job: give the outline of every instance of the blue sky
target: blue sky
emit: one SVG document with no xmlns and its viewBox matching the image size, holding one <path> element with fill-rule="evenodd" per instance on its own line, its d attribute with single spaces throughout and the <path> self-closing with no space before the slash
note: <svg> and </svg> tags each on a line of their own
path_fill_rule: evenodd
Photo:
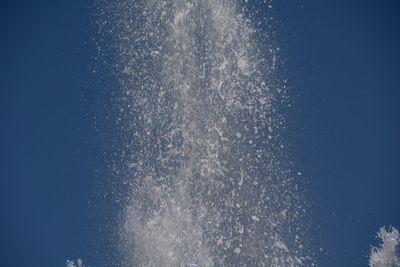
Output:
<svg viewBox="0 0 400 267">
<path fill-rule="evenodd" d="M 88 254 L 91 241 L 88 203 L 93 187 L 95 156 L 93 148 L 93 137 L 92 120 L 89 107 L 96 96 L 90 73 L 90 65 L 93 48 L 84 43 L 90 43 L 89 34 L 89 10 L 86 3 L 79 1 L 43 1 L 39 3 L 30 1 L 3 1 L 0 9 L 1 39 L 1 74 L 0 111 L 1 125 L 0 202 L 2 213 L 0 226 L 2 266 L 63 266 L 67 257 L 76 257 Z"/>
<path fill-rule="evenodd" d="M 94 27 L 91 20 L 94 15 L 88 1 L 2 1 L 0 11 L 0 56 L 1 60 L 0 71 L 0 206 L 2 213 L 0 222 L 1 256 L 3 266 L 63 266 L 66 259 L 82 257 L 93 266 L 104 266 L 107 257 L 98 256 L 108 248 L 109 237 L 97 235 L 102 224 L 101 216 L 109 206 L 103 206 L 97 195 L 97 187 L 107 174 L 103 167 L 102 151 L 112 131 L 108 127 L 104 109 L 111 93 L 106 74 L 95 60 Z M 375 243 L 375 233 L 380 226 L 391 224 L 400 228 L 399 196 L 400 150 L 399 93 L 400 62 L 398 30 L 400 26 L 399 5 L 396 1 L 275 1 L 274 6 L 279 41 L 282 45 L 283 56 L 287 59 L 285 70 L 291 86 L 290 92 L 294 105 L 288 116 L 293 132 L 293 159 L 309 181 L 307 188 L 312 208 L 313 234 L 311 238 L 317 248 L 323 247 L 323 253 L 319 254 L 320 266 L 366 266 L 371 243 Z M 96 68 L 101 74 L 92 74 Z"/>
<path fill-rule="evenodd" d="M 398 189 L 400 184 L 399 173 L 400 164 L 398 154 L 400 150 L 399 95 L 398 77 L 400 73 L 398 44 L 399 40 L 398 30 L 400 22 L 397 13 L 400 7 L 393 1 L 376 2 L 372 1 L 305 1 L 301 3 L 287 3 L 279 4 L 279 13 L 283 22 L 285 44 L 288 52 L 288 76 L 294 83 L 293 94 L 297 94 L 295 108 L 296 124 L 300 133 L 296 142 L 300 149 L 295 157 L 302 167 L 310 180 L 311 196 L 314 208 L 313 219 L 317 226 L 315 237 L 320 246 L 327 250 L 328 254 L 320 257 L 320 266 L 365 266 L 370 244 L 374 243 L 374 233 L 380 226 L 393 224 L 398 227 L 400 222 Z"/>
</svg>

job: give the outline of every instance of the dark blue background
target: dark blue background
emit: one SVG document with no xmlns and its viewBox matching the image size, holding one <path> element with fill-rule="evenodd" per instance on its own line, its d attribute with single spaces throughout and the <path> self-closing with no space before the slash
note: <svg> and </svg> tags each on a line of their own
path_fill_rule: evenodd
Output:
<svg viewBox="0 0 400 267">
<path fill-rule="evenodd" d="M 92 245 L 91 227 L 89 207 L 95 177 L 94 173 L 96 156 L 95 149 L 92 105 L 98 97 L 93 85 L 91 70 L 92 59 L 95 52 L 90 40 L 91 26 L 89 5 L 83 1 L 2 1 L 0 8 L 0 62 L 0 152 L 0 238 L 0 266 L 64 266 L 67 258 L 72 259 L 82 257 L 92 262 L 90 249 Z"/>
<path fill-rule="evenodd" d="M 295 124 L 298 131 L 296 160 L 311 183 L 310 188 L 313 208 L 314 236 L 316 244 L 324 249 L 319 258 L 320 266 L 367 266 L 370 244 L 376 244 L 375 233 L 379 227 L 393 225 L 400 228 L 400 200 L 399 196 L 400 182 L 400 88 L 399 84 L 400 70 L 400 33 L 399 3 L 395 1 L 313 1 L 276 1 L 276 9 L 282 23 L 283 35 L 288 61 L 286 65 L 289 79 L 293 87 L 291 91 L 295 102 L 294 113 Z"/>
<path fill-rule="evenodd" d="M 294 107 L 290 116 L 295 146 L 294 159 L 310 182 L 308 193 L 312 201 L 313 245 L 324 248 L 319 255 L 320 266 L 366 266 L 371 242 L 375 242 L 374 235 L 380 226 L 392 224 L 400 227 L 399 191 L 400 156 L 399 92 L 400 62 L 399 46 L 400 9 L 396 1 L 318 1 L 282 1 L 273 1 L 279 31 L 277 35 L 287 61 L 285 68 L 289 80 Z M 92 214 L 98 209 L 88 203 L 94 199 L 96 182 L 105 178 L 96 171 L 102 160 L 100 156 L 101 139 L 95 117 L 102 115 L 99 111 L 108 94 L 91 70 L 100 68 L 95 60 L 95 46 L 91 39 L 96 28 L 90 22 L 94 14 L 89 1 L 2 1 L 0 8 L 0 209 L 1 266 L 63 266 L 66 259 L 82 257 L 94 267 L 102 264 L 96 253 L 104 245 L 98 244 L 97 230 L 101 225 Z"/>
</svg>

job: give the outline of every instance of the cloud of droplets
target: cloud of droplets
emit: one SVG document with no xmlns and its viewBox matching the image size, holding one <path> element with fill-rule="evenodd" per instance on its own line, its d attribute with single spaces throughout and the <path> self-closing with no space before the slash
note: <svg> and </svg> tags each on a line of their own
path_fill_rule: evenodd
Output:
<svg viewBox="0 0 400 267">
<path fill-rule="evenodd" d="M 67 259 L 66 266 L 67 267 L 85 267 L 85 265 L 83 265 L 83 261 L 82 259 L 78 259 L 76 263 L 76 265 L 74 261 L 68 260 Z M 90 267 L 89 265 L 88 267 Z"/>
<path fill-rule="evenodd" d="M 369 262 L 369 267 L 400 267 L 400 257 L 399 253 L 400 245 L 400 237 L 399 232 L 396 228 L 392 227 L 387 228 L 381 227 L 377 235 L 377 236 L 381 243 L 379 247 L 372 247 Z"/>
<path fill-rule="evenodd" d="M 114 184 L 121 185 L 115 194 L 121 210 L 117 228 L 123 266 L 183 266 L 190 263 L 202 266 L 291 266 L 312 265 L 312 259 L 306 250 L 307 242 L 304 220 L 307 206 L 298 187 L 302 174 L 294 170 L 285 152 L 289 143 L 282 135 L 287 129 L 281 108 L 289 103 L 285 83 L 276 77 L 279 66 L 279 47 L 272 42 L 270 34 L 257 28 L 254 22 L 263 13 L 247 9 L 248 1 L 210 0 L 124 0 L 106 4 L 100 10 L 99 32 L 104 32 L 112 41 L 113 70 L 118 81 L 116 108 L 116 124 L 121 132 L 113 156 Z M 263 1 L 267 9 L 271 6 L 271 1 Z M 260 23 L 270 24 L 269 17 Z"/>
</svg>

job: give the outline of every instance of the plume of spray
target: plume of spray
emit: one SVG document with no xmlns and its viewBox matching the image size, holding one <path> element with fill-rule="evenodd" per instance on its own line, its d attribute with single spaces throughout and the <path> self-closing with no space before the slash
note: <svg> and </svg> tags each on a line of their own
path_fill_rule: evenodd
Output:
<svg viewBox="0 0 400 267">
<path fill-rule="evenodd" d="M 123 189 L 116 193 L 121 209 L 117 230 L 123 266 L 239 266 L 312 266 L 313 261 L 306 251 L 304 219 L 306 205 L 298 189 L 298 180 L 302 173 L 292 172 L 292 167 L 285 154 L 286 143 L 281 134 L 287 128 L 280 107 L 288 103 L 284 84 L 275 77 L 278 50 L 266 37 L 262 38 L 239 2 L 224 0 L 124 0 L 105 4 L 104 14 L 108 12 L 101 25 L 112 25 L 107 32 L 112 36 L 115 61 L 113 66 L 119 81 L 118 116 L 116 121 L 121 131 L 120 143 L 115 154 L 115 180 Z"/>
<path fill-rule="evenodd" d="M 76 263 L 76 265 L 74 261 L 68 260 L 67 259 L 66 266 L 67 267 L 85 267 L 85 265 L 83 265 L 83 261 L 82 259 L 78 259 Z M 90 267 L 89 265 L 88 267 Z"/>
<path fill-rule="evenodd" d="M 370 267 L 400 267 L 400 257 L 398 253 L 399 249 L 400 241 L 400 237 L 399 232 L 396 228 L 390 227 L 386 230 L 387 228 L 381 227 L 377 235 L 381 242 L 380 247 L 372 247 L 369 262 Z"/>
</svg>

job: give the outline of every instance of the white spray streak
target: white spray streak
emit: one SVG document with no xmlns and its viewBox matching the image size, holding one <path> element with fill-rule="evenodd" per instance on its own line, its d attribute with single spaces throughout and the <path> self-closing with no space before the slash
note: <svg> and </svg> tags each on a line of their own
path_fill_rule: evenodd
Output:
<svg viewBox="0 0 400 267">
<path fill-rule="evenodd" d="M 117 69 L 122 92 L 120 106 L 121 116 L 117 120 L 126 135 L 126 140 L 122 142 L 119 154 L 124 165 L 116 172 L 125 174 L 123 180 L 129 191 L 127 198 L 119 199 L 124 204 L 121 221 L 120 234 L 125 266 L 182 266 L 193 261 L 203 266 L 297 266 L 311 263 L 304 250 L 302 219 L 305 215 L 304 204 L 298 194 L 294 175 L 286 163 L 279 134 L 286 127 L 279 109 L 281 88 L 274 82 L 273 74 L 276 69 L 276 57 L 271 47 L 270 52 L 261 51 L 255 39 L 256 30 L 240 11 L 236 1 L 216 0 L 133 1 L 127 0 L 114 4 L 114 32 L 117 54 Z"/>
<path fill-rule="evenodd" d="M 74 261 L 67 260 L 66 265 L 66 267 L 85 267 L 85 265 L 83 265 L 83 261 L 82 259 L 78 259 L 76 265 Z"/>
<path fill-rule="evenodd" d="M 377 235 L 381 242 L 380 247 L 372 247 L 369 262 L 370 267 L 400 267 L 400 257 L 398 253 L 399 248 L 400 244 L 400 237 L 399 232 L 396 228 L 390 227 L 387 231 L 383 226 L 379 231 Z"/>
</svg>

